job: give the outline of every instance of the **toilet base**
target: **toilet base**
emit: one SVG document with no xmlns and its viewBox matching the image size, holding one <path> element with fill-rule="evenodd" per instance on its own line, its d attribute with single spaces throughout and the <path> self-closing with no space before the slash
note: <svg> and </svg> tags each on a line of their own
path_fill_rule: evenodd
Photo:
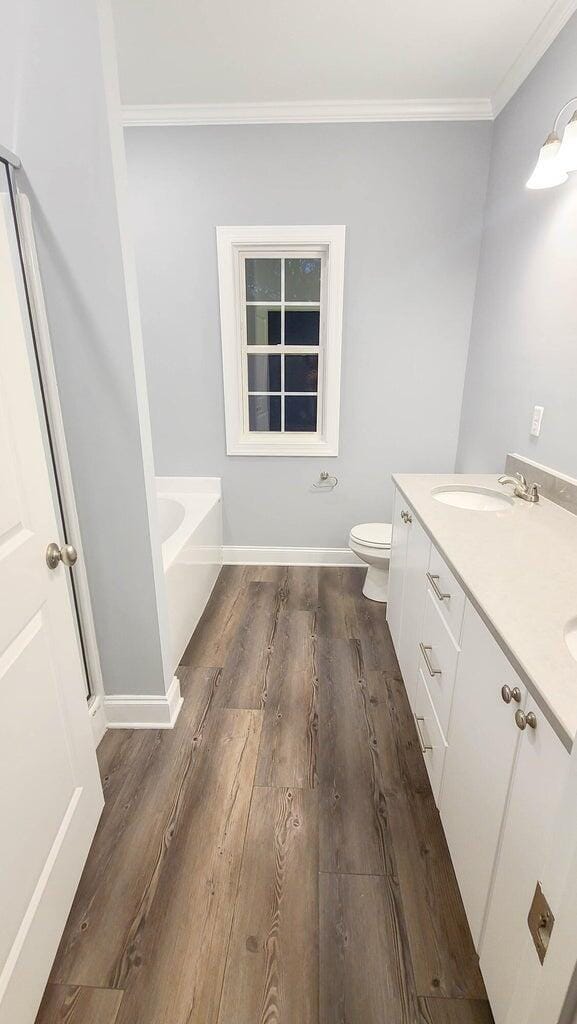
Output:
<svg viewBox="0 0 577 1024">
<path fill-rule="evenodd" d="M 382 603 L 386 603 L 388 598 L 388 593 L 389 571 L 388 566 L 384 569 L 369 565 L 362 590 L 364 596 L 373 601 Z"/>
</svg>

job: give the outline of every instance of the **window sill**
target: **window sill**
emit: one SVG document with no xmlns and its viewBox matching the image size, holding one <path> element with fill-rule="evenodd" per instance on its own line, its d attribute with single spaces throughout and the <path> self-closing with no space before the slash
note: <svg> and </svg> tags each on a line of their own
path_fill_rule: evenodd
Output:
<svg viewBox="0 0 577 1024">
<path fill-rule="evenodd" d="M 287 441 L 268 436 L 257 440 L 252 437 L 241 438 L 236 441 L 227 443 L 227 455 L 289 457 L 334 457 L 338 456 L 338 446 L 324 438 L 314 437 L 309 440 L 297 440 L 293 438 Z"/>
</svg>

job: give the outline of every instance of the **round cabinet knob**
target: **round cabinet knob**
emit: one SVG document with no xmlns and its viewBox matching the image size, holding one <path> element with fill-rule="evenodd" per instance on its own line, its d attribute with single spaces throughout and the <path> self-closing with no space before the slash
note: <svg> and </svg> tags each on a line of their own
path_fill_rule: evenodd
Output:
<svg viewBox="0 0 577 1024">
<path fill-rule="evenodd" d="M 534 730 L 537 726 L 537 720 L 536 715 L 532 712 L 528 712 L 526 713 L 519 708 L 515 713 L 515 722 L 520 730 L 524 730 L 528 726 Z"/>
<path fill-rule="evenodd" d="M 508 685 L 504 684 L 501 689 L 501 695 L 503 700 L 506 704 L 510 704 L 513 699 L 516 703 L 521 703 L 521 693 L 520 688 L 516 686 L 512 690 Z"/>
<path fill-rule="evenodd" d="M 406 510 L 402 510 L 400 514 L 401 515 L 401 519 L 406 523 L 408 518 L 408 513 Z"/>
</svg>

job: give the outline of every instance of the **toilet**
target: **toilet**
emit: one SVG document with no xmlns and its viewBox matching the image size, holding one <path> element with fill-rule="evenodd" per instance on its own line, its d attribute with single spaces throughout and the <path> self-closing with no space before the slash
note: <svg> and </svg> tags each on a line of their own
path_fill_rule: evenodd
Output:
<svg viewBox="0 0 577 1024">
<path fill-rule="evenodd" d="M 363 587 L 363 593 L 368 599 L 383 603 L 387 601 L 392 525 L 388 523 L 364 523 L 351 528 L 349 539 L 349 548 L 369 566 Z"/>
</svg>

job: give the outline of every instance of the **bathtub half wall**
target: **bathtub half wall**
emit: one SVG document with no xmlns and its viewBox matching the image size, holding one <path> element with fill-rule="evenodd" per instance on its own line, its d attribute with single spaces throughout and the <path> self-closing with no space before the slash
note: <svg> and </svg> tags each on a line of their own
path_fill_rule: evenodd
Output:
<svg viewBox="0 0 577 1024">
<path fill-rule="evenodd" d="M 207 603 L 221 568 L 223 556 L 221 478 L 173 477 L 157 477 L 157 488 L 164 574 L 167 595 L 172 671 L 176 671 L 186 647 Z"/>
</svg>

